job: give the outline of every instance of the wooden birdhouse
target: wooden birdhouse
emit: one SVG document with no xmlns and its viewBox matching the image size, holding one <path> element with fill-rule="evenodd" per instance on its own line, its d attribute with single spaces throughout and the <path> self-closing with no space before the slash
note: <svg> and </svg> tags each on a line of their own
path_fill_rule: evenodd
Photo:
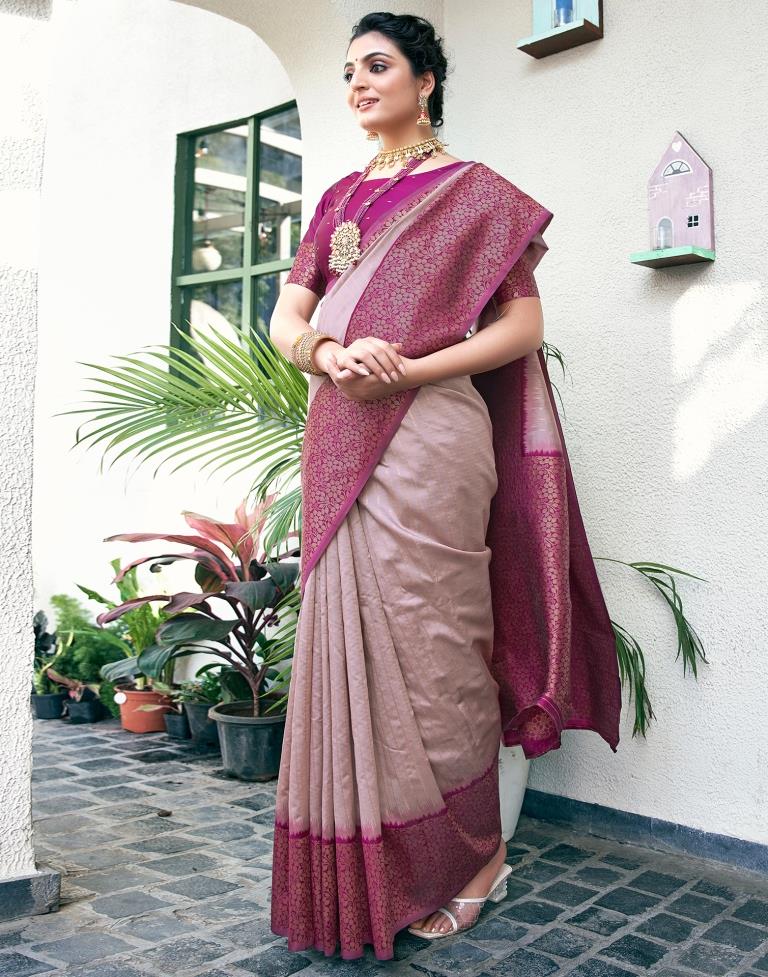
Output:
<svg viewBox="0 0 768 977">
<path fill-rule="evenodd" d="M 633 263 L 655 267 L 715 260 L 712 184 L 712 170 L 681 134 L 677 131 L 650 177 L 648 184 L 648 200 L 650 244 L 652 250 L 634 253 L 629 257 Z"/>
<path fill-rule="evenodd" d="M 603 37 L 603 19 L 602 0 L 533 0 L 532 35 L 517 42 L 518 49 L 536 58 L 541 58 Z"/>
</svg>

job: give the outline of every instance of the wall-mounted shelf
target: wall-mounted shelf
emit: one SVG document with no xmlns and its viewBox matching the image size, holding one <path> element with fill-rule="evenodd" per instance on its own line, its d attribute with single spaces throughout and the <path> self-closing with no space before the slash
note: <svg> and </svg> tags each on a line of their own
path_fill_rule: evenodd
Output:
<svg viewBox="0 0 768 977">
<path fill-rule="evenodd" d="M 533 31 L 532 35 L 517 42 L 518 49 L 536 58 L 542 58 L 579 45 L 601 38 L 603 34 L 602 0 L 533 0 Z M 572 18 L 567 22 L 563 22 L 568 17 Z"/>
<path fill-rule="evenodd" d="M 670 248 L 634 253 L 629 256 L 631 262 L 649 267 L 661 267 L 715 260 L 715 251 L 689 245 L 674 248 Z"/>
</svg>

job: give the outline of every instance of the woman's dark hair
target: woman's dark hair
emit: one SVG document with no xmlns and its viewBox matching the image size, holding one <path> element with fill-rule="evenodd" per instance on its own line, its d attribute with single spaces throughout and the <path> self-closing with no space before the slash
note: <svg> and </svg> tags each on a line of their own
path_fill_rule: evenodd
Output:
<svg viewBox="0 0 768 977">
<path fill-rule="evenodd" d="M 414 76 L 418 76 L 430 69 L 434 74 L 435 86 L 428 100 L 428 111 L 432 127 L 436 129 L 443 125 L 443 88 L 447 73 L 448 63 L 442 48 L 442 38 L 436 36 L 434 26 L 425 18 L 408 14 L 397 15 L 389 12 L 373 12 L 365 15 L 354 26 L 350 43 L 358 37 L 371 31 L 376 31 L 388 37 L 410 62 Z"/>
</svg>

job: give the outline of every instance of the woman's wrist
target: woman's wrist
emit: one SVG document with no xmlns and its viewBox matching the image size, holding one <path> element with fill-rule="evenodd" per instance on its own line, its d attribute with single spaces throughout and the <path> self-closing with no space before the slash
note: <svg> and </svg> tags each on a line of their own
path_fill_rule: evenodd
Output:
<svg viewBox="0 0 768 977">
<path fill-rule="evenodd" d="M 328 356 L 339 349 L 343 348 L 338 342 L 328 337 L 323 337 L 314 344 L 311 355 L 313 365 L 324 372 L 328 373 Z"/>
</svg>

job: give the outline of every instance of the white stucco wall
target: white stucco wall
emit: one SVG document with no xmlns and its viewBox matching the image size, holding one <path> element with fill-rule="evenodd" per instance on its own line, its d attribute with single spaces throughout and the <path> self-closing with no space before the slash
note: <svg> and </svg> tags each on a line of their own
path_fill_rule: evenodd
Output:
<svg viewBox="0 0 768 977">
<path fill-rule="evenodd" d="M 529 3 L 468 4 L 447 0 L 445 30 L 457 57 L 447 118 L 455 119 L 452 153 L 492 165 L 555 213 L 546 235 L 550 250 L 536 270 L 546 321 L 545 338 L 563 351 L 573 384 L 552 369 L 567 406 L 564 431 L 587 529 L 595 556 L 664 563 L 705 577 L 708 582 L 680 581 L 685 608 L 703 642 L 710 664 L 683 678 L 672 617 L 654 590 L 634 570 L 601 561 L 597 565 L 611 616 L 638 638 L 646 654 L 648 692 L 656 715 L 646 739 L 631 736 L 634 702 L 625 705 L 621 741 L 616 755 L 593 733 L 565 732 L 563 748 L 532 763 L 529 786 L 739 838 L 768 843 L 768 754 L 766 690 L 765 580 L 768 573 L 768 500 L 766 496 L 768 369 L 766 270 L 768 189 L 764 144 L 768 74 L 759 22 L 761 4 L 677 3 L 606 0 L 605 38 L 538 61 L 516 50 L 515 42 L 530 34 Z M 713 169 L 716 262 L 654 270 L 629 263 L 629 253 L 648 249 L 646 182 L 677 128 Z"/>
<path fill-rule="evenodd" d="M 393 5 L 434 19 L 452 61 L 442 135 L 452 154 L 490 164 L 556 214 L 546 236 L 550 250 L 536 271 L 546 319 L 546 339 L 563 350 L 573 384 L 552 372 L 567 405 L 564 427 L 585 523 L 596 556 L 667 563 L 708 579 L 680 583 L 686 607 L 711 659 L 696 679 L 682 674 L 671 616 L 650 586 L 629 568 L 597 562 L 612 617 L 640 639 L 646 653 L 648 689 L 656 715 L 647 739 L 631 738 L 633 704 L 625 703 L 621 743 L 615 756 L 595 733 L 566 731 L 562 748 L 532 763 L 529 785 L 535 788 L 753 841 L 768 843 L 768 768 L 762 616 L 766 559 L 765 437 L 766 363 L 765 315 L 766 185 L 762 145 L 767 71 L 754 21 L 758 7 L 607 0 L 605 39 L 536 62 L 514 45 L 530 31 L 528 2 L 469 4 L 448 0 L 442 20 L 438 4 Z M 37 603 L 78 581 L 99 587 L 107 580 L 110 556 L 134 551 L 107 548 L 98 540 L 112 532 L 173 527 L 183 507 L 226 513 L 237 496 L 232 486 L 204 485 L 189 472 L 153 481 L 140 472 L 124 485 L 125 468 L 99 476 L 95 454 L 69 453 L 71 420 L 50 417 L 78 400 L 82 370 L 75 364 L 167 340 L 174 133 L 296 97 L 302 119 L 307 220 L 323 188 L 370 157 L 371 149 L 346 107 L 340 71 L 350 27 L 370 5 L 315 2 L 285 6 L 258 0 L 207 0 L 199 5 L 143 0 L 56 0 L 56 48 L 46 149 L 40 301 L 41 342 L 36 423 L 35 562 Z M 679 129 L 714 169 L 717 262 L 655 271 L 630 264 L 628 254 L 648 247 L 645 184 L 674 129 Z M 254 28 L 253 34 L 194 6 L 203 6 Z"/>
<path fill-rule="evenodd" d="M 0 243 L 0 408 L 3 420 L 0 436 L 0 536 L 0 590 L 3 606 L 0 622 L 1 682 L 3 707 L 0 721 L 0 881 L 36 872 L 32 839 L 30 782 L 32 723 L 29 701 L 33 654 L 31 537 L 32 411 L 36 362 L 37 272 L 40 235 L 40 187 L 45 119 L 46 64 L 50 32 L 50 3 L 0 0 Z"/>
</svg>

